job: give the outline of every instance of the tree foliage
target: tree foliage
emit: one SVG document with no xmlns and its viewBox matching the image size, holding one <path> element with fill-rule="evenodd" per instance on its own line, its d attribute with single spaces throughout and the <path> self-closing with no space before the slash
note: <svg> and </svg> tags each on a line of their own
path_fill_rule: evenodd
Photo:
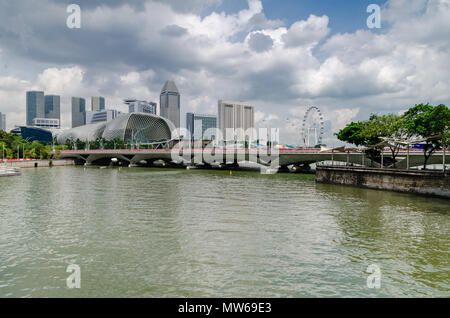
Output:
<svg viewBox="0 0 450 318">
<path fill-rule="evenodd" d="M 449 126 L 450 128 L 450 109 L 444 105 L 433 106 L 428 104 L 418 104 L 411 108 L 401 116 L 393 114 L 381 115 L 374 114 L 370 116 L 369 120 L 356 122 L 351 123 L 337 133 L 336 135 L 339 140 L 360 146 L 364 146 L 369 147 L 383 142 L 382 136 L 394 139 L 410 139 L 414 138 L 418 139 L 441 135 L 441 138 L 426 141 L 424 145 L 424 168 L 426 167 L 429 157 L 437 150 L 441 150 L 443 141 L 448 146 L 450 139 Z M 395 159 L 400 148 L 400 144 L 390 143 L 389 146 L 392 153 L 393 162 L 395 167 Z"/>
<path fill-rule="evenodd" d="M 424 169 L 426 168 L 427 162 L 431 155 L 437 150 L 442 149 L 442 142 L 448 138 L 448 133 L 450 126 L 450 109 L 445 105 L 441 104 L 437 106 L 432 106 L 428 104 L 418 104 L 408 110 L 403 116 L 403 125 L 408 137 L 418 137 L 425 138 L 433 136 L 442 135 L 440 139 L 427 140 L 423 148 L 425 158 L 424 163 Z"/>
<path fill-rule="evenodd" d="M 0 130 L 0 152 L 3 152 L 3 148 L 5 151 L 5 155 L 6 159 L 30 158 L 31 159 L 47 159 L 51 157 L 52 147 L 51 145 L 36 141 L 30 142 L 26 141 L 20 136 L 13 134 Z M 4 153 L 0 153 L 0 157 L 2 157 Z"/>
</svg>

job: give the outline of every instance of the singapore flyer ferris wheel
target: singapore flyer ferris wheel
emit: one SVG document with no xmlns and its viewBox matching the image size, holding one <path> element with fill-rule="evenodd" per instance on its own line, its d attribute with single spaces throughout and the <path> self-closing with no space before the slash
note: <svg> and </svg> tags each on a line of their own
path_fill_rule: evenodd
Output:
<svg viewBox="0 0 450 318">
<path fill-rule="evenodd" d="M 301 140 L 304 146 L 310 147 L 314 147 L 322 144 L 322 141 L 324 133 L 324 119 L 322 113 L 318 107 L 313 106 L 308 108 L 303 119 L 301 133 Z"/>
</svg>

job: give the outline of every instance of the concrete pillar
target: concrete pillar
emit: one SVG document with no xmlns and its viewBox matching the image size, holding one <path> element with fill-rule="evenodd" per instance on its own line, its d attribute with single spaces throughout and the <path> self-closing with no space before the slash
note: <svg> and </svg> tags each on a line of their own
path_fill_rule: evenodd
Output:
<svg viewBox="0 0 450 318">
<path fill-rule="evenodd" d="M 407 148 L 407 170 L 409 170 L 409 158 L 410 160 L 409 155 L 409 150 L 410 146 L 408 143 Z"/>
</svg>

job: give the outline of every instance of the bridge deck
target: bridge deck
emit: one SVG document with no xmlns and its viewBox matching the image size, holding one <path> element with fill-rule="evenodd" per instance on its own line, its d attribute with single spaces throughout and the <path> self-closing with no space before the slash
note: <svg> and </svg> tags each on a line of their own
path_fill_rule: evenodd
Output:
<svg viewBox="0 0 450 318">
<path fill-rule="evenodd" d="M 77 158 L 82 159 L 89 163 L 104 159 L 112 158 L 116 158 L 127 161 L 131 164 L 146 160 L 154 161 L 158 160 L 173 161 L 173 154 L 175 154 L 184 161 L 194 161 L 194 163 L 208 162 L 212 162 L 226 163 L 230 161 L 250 161 L 268 165 L 278 165 L 282 166 L 294 164 L 314 163 L 324 161 L 330 161 L 347 162 L 353 164 L 379 166 L 379 163 L 372 162 L 360 152 L 351 151 L 346 152 L 319 151 L 312 149 L 305 150 L 295 149 L 287 149 L 273 150 L 265 148 L 259 149 L 234 149 L 212 148 L 206 148 L 204 149 L 179 149 L 175 150 L 163 149 L 121 149 L 67 150 L 61 151 L 60 158 Z M 409 150 L 409 166 L 418 166 L 423 165 L 424 157 L 422 150 Z M 396 168 L 406 168 L 408 153 L 407 151 L 400 151 L 396 158 L 397 159 Z M 438 151 L 431 156 L 428 162 L 430 164 L 442 164 L 444 159 L 444 151 Z M 391 151 L 383 151 L 384 158 L 391 157 Z M 450 156 L 446 156 L 445 159 L 446 164 L 450 163 Z"/>
</svg>

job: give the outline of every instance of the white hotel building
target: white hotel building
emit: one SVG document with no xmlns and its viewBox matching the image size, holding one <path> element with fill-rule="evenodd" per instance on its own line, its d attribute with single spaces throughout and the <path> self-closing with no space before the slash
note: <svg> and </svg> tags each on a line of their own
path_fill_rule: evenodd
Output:
<svg viewBox="0 0 450 318">
<path fill-rule="evenodd" d="M 229 128 L 237 129 L 241 128 L 245 131 L 250 128 L 254 128 L 254 105 L 250 103 L 234 101 L 224 100 L 218 100 L 218 124 L 219 128 L 223 135 L 223 138 L 226 139 L 226 129 Z"/>
</svg>

